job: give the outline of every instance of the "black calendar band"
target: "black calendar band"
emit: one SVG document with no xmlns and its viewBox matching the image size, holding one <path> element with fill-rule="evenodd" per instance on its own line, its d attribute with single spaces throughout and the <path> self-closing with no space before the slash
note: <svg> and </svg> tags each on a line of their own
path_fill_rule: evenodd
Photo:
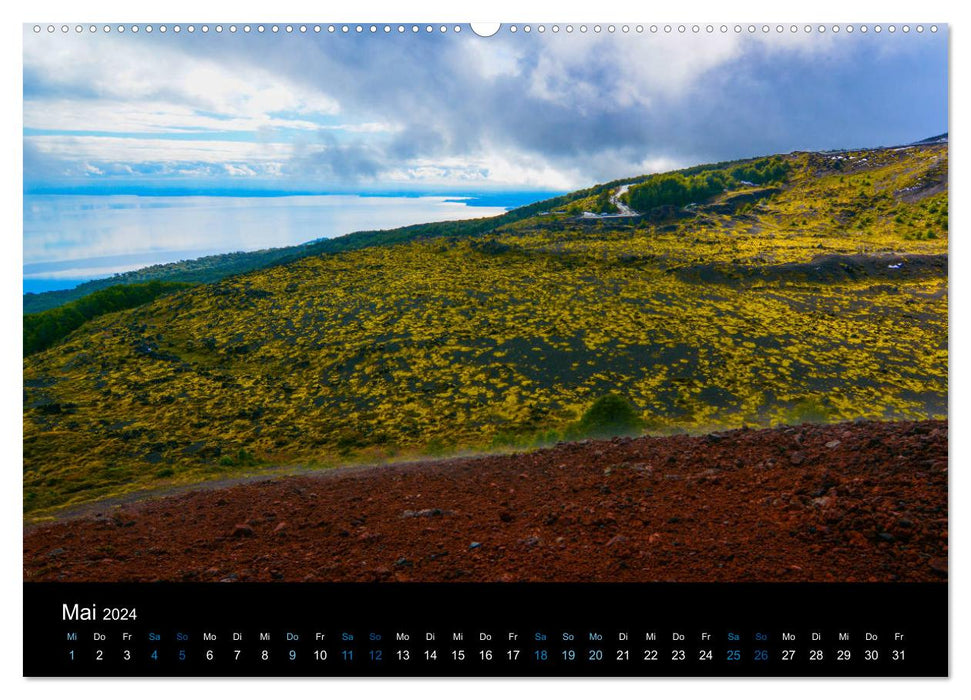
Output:
<svg viewBox="0 0 971 700">
<path fill-rule="evenodd" d="M 947 676 L 947 584 L 271 584 L 25 584 L 25 676 L 723 676 Z"/>
</svg>

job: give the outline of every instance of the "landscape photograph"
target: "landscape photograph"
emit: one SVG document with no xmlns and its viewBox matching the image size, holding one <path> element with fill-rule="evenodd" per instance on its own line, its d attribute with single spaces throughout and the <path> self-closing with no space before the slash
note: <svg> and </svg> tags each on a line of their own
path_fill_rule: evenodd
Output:
<svg viewBox="0 0 971 700">
<path fill-rule="evenodd" d="M 227 25 L 140 26 L 140 31 L 24 31 L 23 208 L 23 577 L 25 582 L 946 582 L 948 578 L 948 35 L 945 27 L 888 31 L 748 25 L 666 31 L 649 25 L 503 25 L 494 36 L 479 36 L 467 25 Z"/>
</svg>

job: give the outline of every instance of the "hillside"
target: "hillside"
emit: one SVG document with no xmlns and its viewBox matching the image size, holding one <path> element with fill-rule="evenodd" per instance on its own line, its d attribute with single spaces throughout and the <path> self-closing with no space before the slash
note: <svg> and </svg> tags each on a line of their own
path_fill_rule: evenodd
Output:
<svg viewBox="0 0 971 700">
<path fill-rule="evenodd" d="M 923 419 L 947 416 L 947 144 L 895 149 L 781 156 L 786 174 L 776 182 L 759 184 L 722 173 L 726 190 L 698 203 L 660 205 L 635 217 L 579 218 L 565 209 L 593 211 L 599 197 L 633 181 L 611 183 L 492 219 L 455 225 L 461 232 L 308 257 L 178 292 L 144 306 L 95 318 L 57 345 L 24 361 L 24 509 L 39 516 L 51 508 L 160 484 L 198 481 L 274 465 L 326 465 L 548 442 L 560 438 L 597 398 L 614 391 L 628 398 L 651 433 L 814 421 Z M 721 163 L 681 172 L 686 179 L 738 166 Z"/>
<path fill-rule="evenodd" d="M 650 179 L 650 174 L 627 179 L 604 183 L 578 191 L 517 207 L 500 216 L 412 225 L 388 230 L 359 231 L 328 239 L 320 239 L 297 245 L 246 252 L 240 251 L 151 266 L 83 283 L 71 289 L 23 294 L 23 314 L 35 314 L 80 299 L 97 291 L 115 286 L 154 282 L 212 283 L 228 277 L 295 261 L 307 257 L 396 244 L 403 242 L 430 238 L 475 236 L 535 215 L 540 212 L 570 207 L 574 214 L 586 209 L 599 212 L 614 211 L 608 200 L 622 182 L 635 183 Z M 690 175 L 701 169 L 711 168 L 742 167 L 753 159 L 687 168 L 677 172 Z"/>
</svg>

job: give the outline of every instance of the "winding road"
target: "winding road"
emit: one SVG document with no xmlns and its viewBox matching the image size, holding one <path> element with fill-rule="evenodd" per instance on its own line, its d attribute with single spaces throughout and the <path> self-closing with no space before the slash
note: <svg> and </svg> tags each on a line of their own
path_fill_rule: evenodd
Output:
<svg viewBox="0 0 971 700">
<path fill-rule="evenodd" d="M 637 212 L 635 211 L 622 201 L 621 198 L 628 190 L 630 185 L 626 184 L 619 187 L 611 196 L 609 201 L 617 207 L 618 213 L 614 216 L 638 216 Z"/>
</svg>

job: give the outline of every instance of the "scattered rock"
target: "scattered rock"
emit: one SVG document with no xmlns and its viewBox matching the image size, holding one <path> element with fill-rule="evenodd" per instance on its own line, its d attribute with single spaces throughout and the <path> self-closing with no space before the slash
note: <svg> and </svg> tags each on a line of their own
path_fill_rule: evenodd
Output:
<svg viewBox="0 0 971 700">
<path fill-rule="evenodd" d="M 236 524 L 232 533 L 232 537 L 237 538 L 255 537 L 255 533 L 252 527 L 247 524 Z"/>
<path fill-rule="evenodd" d="M 832 506 L 835 501 L 835 497 L 831 496 L 823 496 L 812 499 L 812 505 L 819 508 L 828 508 Z"/>
<path fill-rule="evenodd" d="M 446 514 L 446 511 L 438 508 L 427 508 L 429 509 L 415 510 L 406 510 L 402 512 L 401 517 L 404 518 L 427 517 L 440 517 Z"/>
<path fill-rule="evenodd" d="M 794 451 L 790 456 L 790 463 L 796 466 L 800 465 L 804 463 L 806 459 L 806 453 L 802 451 Z"/>
</svg>

